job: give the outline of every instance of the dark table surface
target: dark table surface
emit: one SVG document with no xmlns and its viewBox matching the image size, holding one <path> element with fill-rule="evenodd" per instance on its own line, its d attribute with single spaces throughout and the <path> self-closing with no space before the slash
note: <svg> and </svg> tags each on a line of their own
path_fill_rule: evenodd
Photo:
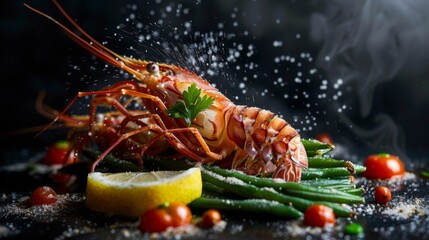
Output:
<svg viewBox="0 0 429 240">
<path fill-rule="evenodd" d="M 179 64 L 204 76 L 237 104 L 261 107 L 283 115 L 286 120 L 294 123 L 304 137 L 312 137 L 321 132 L 329 132 L 349 149 L 360 154 L 348 160 L 359 161 L 368 153 L 354 149 L 357 144 L 369 147 L 371 151 L 383 151 L 406 157 L 407 170 L 417 174 L 402 180 L 386 183 L 362 181 L 358 183 L 367 189 L 366 204 L 354 207 L 358 214 L 353 219 L 339 219 L 336 228 L 323 230 L 304 228 L 300 222 L 250 214 L 224 213 L 226 228 L 221 231 L 204 231 L 188 238 L 213 239 L 259 239 L 282 238 L 310 239 L 343 238 L 342 230 L 348 222 L 357 222 L 364 226 L 365 234 L 349 238 L 388 239 L 424 239 L 429 231 L 428 208 L 428 181 L 419 177 L 418 172 L 429 167 L 428 143 L 427 139 L 429 115 L 429 69 L 427 65 L 429 56 L 427 19 L 428 1 L 227 1 L 132 1 L 104 1 L 102 9 L 98 0 L 60 2 L 64 7 L 96 40 L 108 42 L 108 46 L 119 53 L 150 60 Z M 3 1 L 0 30 L 4 36 L 2 70 L 3 81 L 1 99 L 3 115 L 0 133 L 10 132 L 49 123 L 35 108 L 34 104 L 40 90 L 47 89 L 46 105 L 62 110 L 78 91 L 98 90 L 112 82 L 123 80 L 123 75 L 112 69 L 104 72 L 104 63 L 95 59 L 63 35 L 61 30 L 45 19 L 24 7 L 21 1 Z M 136 227 L 137 220 L 109 217 L 89 211 L 83 204 L 83 190 L 78 187 L 72 195 L 62 195 L 65 204 L 61 207 L 29 209 L 22 203 L 35 187 L 51 182 L 44 174 L 30 174 L 21 171 L 13 172 L 1 170 L 0 175 L 0 238 L 11 239 L 74 239 L 118 239 L 151 238 L 140 233 Z M 48 132 L 36 138 L 1 134 L 0 159 L 1 166 L 37 159 L 38 154 L 55 138 L 56 132 Z M 208 51 L 220 47 L 218 59 L 223 62 L 240 48 L 244 49 L 233 62 L 220 69 L 215 69 L 213 77 L 208 72 L 214 64 L 201 63 L 201 71 L 186 60 L 196 56 L 193 51 L 208 59 L 212 59 Z M 374 204 L 371 189 L 378 184 L 387 184 L 394 190 L 392 202 L 385 206 Z M 51 2 L 28 0 L 27 3 L 64 21 Z M 182 51 L 167 53 L 162 52 L 158 42 L 180 47 Z M 196 32 L 210 36 L 204 39 L 197 38 Z M 211 45 L 212 36 L 227 34 L 215 39 L 216 43 Z M 196 49 L 188 47 L 204 40 Z M 141 36 L 146 36 L 145 42 L 139 42 Z M 31 145 L 35 150 L 27 149 Z"/>
<path fill-rule="evenodd" d="M 352 218 L 339 218 L 335 227 L 322 229 L 302 226 L 302 220 L 288 220 L 275 217 L 231 212 L 222 212 L 226 225 L 222 228 L 211 230 L 203 230 L 199 229 L 191 235 L 169 235 L 174 238 L 197 239 L 328 239 L 336 238 L 359 239 L 425 239 L 429 230 L 429 181 L 419 176 L 419 172 L 427 168 L 426 162 L 419 159 L 406 165 L 409 171 L 403 179 L 395 179 L 387 181 L 370 181 L 357 176 L 357 185 L 364 187 L 367 191 L 364 195 L 367 203 L 351 206 L 358 214 Z M 149 239 L 155 236 L 141 233 L 137 227 L 138 219 L 110 216 L 94 212 L 87 209 L 84 204 L 84 188 L 73 188 L 71 193 L 60 194 L 61 204 L 56 206 L 30 208 L 25 205 L 25 201 L 29 196 L 32 189 L 43 184 L 50 184 L 48 174 L 40 173 L 28 174 L 28 171 L 7 170 L 3 167 L 0 173 L 0 238 L 5 239 L 101 239 Z M 380 205 L 375 203 L 372 195 L 374 187 L 382 184 L 389 186 L 393 192 L 392 201 L 385 205 Z M 351 222 L 360 223 L 364 228 L 364 233 L 357 236 L 352 236 L 343 234 L 344 226 Z M 31 161 L 37 160 L 41 155 L 36 153 Z M 24 155 L 28 157 L 28 152 L 24 151 Z M 200 214 L 197 210 L 194 215 Z"/>
</svg>

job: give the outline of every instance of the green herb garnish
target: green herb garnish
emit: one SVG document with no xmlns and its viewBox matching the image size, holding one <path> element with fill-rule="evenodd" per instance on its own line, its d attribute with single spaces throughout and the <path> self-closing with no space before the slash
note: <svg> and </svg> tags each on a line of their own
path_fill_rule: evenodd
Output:
<svg viewBox="0 0 429 240">
<path fill-rule="evenodd" d="M 197 88 L 196 84 L 194 83 L 188 87 L 187 91 L 184 91 L 182 95 L 184 101 L 179 101 L 174 104 L 171 108 L 166 110 L 169 115 L 174 118 L 183 118 L 189 127 L 191 124 L 192 120 L 194 120 L 198 113 L 210 107 L 213 103 L 215 99 L 206 95 L 200 98 L 201 89 Z"/>
</svg>

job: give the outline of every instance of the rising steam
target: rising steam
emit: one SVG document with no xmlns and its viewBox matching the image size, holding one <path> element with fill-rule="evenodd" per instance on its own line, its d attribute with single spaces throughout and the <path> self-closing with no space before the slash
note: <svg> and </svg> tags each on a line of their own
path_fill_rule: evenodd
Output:
<svg viewBox="0 0 429 240">
<path fill-rule="evenodd" d="M 352 126 L 351 130 L 359 137 L 368 141 L 376 139 L 376 142 L 382 145 L 389 146 L 401 154 L 404 148 L 402 132 L 390 116 L 383 113 L 379 113 L 372 117 L 373 98 L 376 87 L 383 82 L 392 80 L 407 63 L 410 57 L 422 52 L 419 48 L 427 48 L 425 42 L 429 39 L 429 35 L 426 29 L 429 25 L 429 1 L 421 0 L 408 1 L 396 0 L 385 0 L 373 1 L 369 0 L 353 1 L 339 1 L 326 1 L 322 11 L 312 14 L 311 25 L 311 36 L 314 41 L 321 43 L 322 47 L 319 53 L 317 65 L 324 69 L 330 80 L 342 79 L 347 86 L 353 87 L 353 101 L 357 100 L 358 104 L 360 117 L 373 121 L 373 128 L 367 129 L 355 123 L 343 112 L 339 113 L 341 119 Z"/>
</svg>

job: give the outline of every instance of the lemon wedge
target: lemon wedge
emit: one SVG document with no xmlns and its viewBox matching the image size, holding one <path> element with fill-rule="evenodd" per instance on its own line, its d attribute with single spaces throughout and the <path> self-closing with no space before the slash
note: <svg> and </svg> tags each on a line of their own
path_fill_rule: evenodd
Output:
<svg viewBox="0 0 429 240">
<path fill-rule="evenodd" d="M 147 209 L 166 202 L 175 202 L 187 204 L 201 196 L 202 192 L 202 185 L 201 172 L 199 168 L 191 168 L 184 171 L 171 171 L 139 172 L 107 173 L 94 172 L 89 174 L 88 173 L 85 205 L 90 209 L 101 212 L 120 215 L 131 216 L 141 216 Z"/>
</svg>

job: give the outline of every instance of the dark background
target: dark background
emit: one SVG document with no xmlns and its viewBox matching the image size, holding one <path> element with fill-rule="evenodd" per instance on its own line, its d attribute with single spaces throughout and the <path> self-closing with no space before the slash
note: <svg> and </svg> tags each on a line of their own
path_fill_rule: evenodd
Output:
<svg viewBox="0 0 429 240">
<path fill-rule="evenodd" d="M 93 37 L 119 53 L 152 60 L 179 64 L 201 74 L 237 103 L 265 108 L 280 114 L 301 132 L 303 137 L 310 138 L 321 132 L 328 132 L 339 146 L 344 146 L 351 155 L 366 152 L 391 152 L 408 160 L 419 159 L 429 153 L 429 143 L 426 139 L 429 132 L 429 46 L 427 42 L 429 35 L 429 4 L 423 1 L 283 1 L 60 1 L 64 7 Z M 1 97 L 2 119 L 2 162 L 12 161 L 16 152 L 26 148 L 25 155 L 43 149 L 51 142 L 63 136 L 61 131 L 48 131 L 34 139 L 35 132 L 24 134 L 10 134 L 20 130 L 49 123 L 33 106 L 40 90 L 47 90 L 45 104 L 61 110 L 77 92 L 99 88 L 124 78 L 122 73 L 95 59 L 67 37 L 55 24 L 25 8 L 22 1 L 2 1 L 0 26 L 2 39 L 1 54 L 2 92 Z M 28 4 L 64 22 L 58 11 L 50 1 L 28 0 Z M 81 113 L 85 112 L 84 104 L 78 103 L 74 111 Z M 151 38 L 139 42 L 138 35 Z M 192 62 L 193 57 L 201 57 L 201 61 Z M 224 67 L 218 67 L 218 62 L 225 62 Z M 210 59 L 216 54 L 217 60 Z M 213 42 L 207 36 L 213 36 Z M 208 52 L 217 50 L 214 54 Z"/>
</svg>

